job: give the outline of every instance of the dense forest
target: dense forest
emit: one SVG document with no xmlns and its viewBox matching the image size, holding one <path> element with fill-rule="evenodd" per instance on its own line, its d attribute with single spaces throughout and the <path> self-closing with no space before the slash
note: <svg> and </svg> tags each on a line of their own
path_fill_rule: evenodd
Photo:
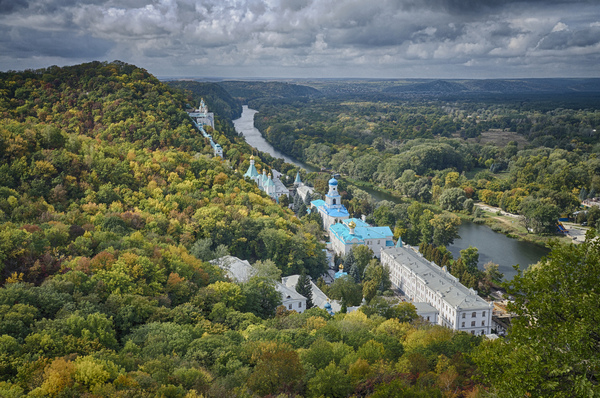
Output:
<svg viewBox="0 0 600 398">
<path fill-rule="evenodd" d="M 161 83 L 142 68 L 116 61 L 0 74 L 0 397 L 260 397 L 424 397 L 591 396 L 598 393 L 597 322 L 589 322 L 598 299 L 592 288 L 598 283 L 598 243 L 591 240 L 575 249 L 558 247 L 538 270 L 519 277 L 507 288 L 517 298 L 514 309 L 523 316 L 512 339 L 482 343 L 482 338 L 427 324 L 418 319 L 413 305 L 390 298 L 384 269 L 363 249 L 344 259 L 352 275 L 322 289 L 335 298 L 367 301 L 358 311 L 333 315 L 314 307 L 301 314 L 283 308 L 274 284 L 281 275 L 310 274 L 316 281 L 326 267 L 320 219 L 295 213 L 272 200 L 241 176 L 254 152 L 258 169 L 274 167 L 288 175 L 296 175 L 294 167 L 249 148 L 230 125 L 239 108 L 230 95 L 209 84 L 181 83 L 188 91 Z M 213 158 L 209 144 L 194 128 L 184 109 L 196 105 L 202 96 L 216 113 L 216 124 L 209 132 L 225 149 L 225 159 Z M 230 253 L 253 263 L 258 272 L 245 283 L 235 283 L 209 261 Z M 379 207 L 372 217 L 402 220 L 402 209 Z M 548 314 L 548 302 L 569 313 L 564 322 Z M 447 172 L 443 184 L 461 187 L 463 175 Z M 533 349 L 539 358 L 535 373 L 523 368 Z M 407 210 L 407 219 L 429 213 L 416 203 Z M 445 237 L 423 227 L 417 232 L 441 243 Z M 578 278 L 563 278 L 562 271 L 576 268 Z M 574 352 L 564 359 L 557 346 L 573 348 Z M 421 247 L 435 257 L 436 247 Z M 589 157 L 593 150 L 576 154 Z M 532 336 L 541 341 L 532 347 Z"/>
</svg>

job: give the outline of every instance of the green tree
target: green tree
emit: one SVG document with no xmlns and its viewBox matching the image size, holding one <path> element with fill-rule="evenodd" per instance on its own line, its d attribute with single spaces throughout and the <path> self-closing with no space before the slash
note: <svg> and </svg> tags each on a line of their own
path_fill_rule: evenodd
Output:
<svg viewBox="0 0 600 398">
<path fill-rule="evenodd" d="M 347 396 L 350 392 L 352 388 L 350 384 L 350 377 L 332 361 L 328 366 L 323 369 L 317 371 L 316 375 L 310 379 L 308 384 L 311 396 L 317 398 L 322 396 L 336 398 L 342 398 Z"/>
<path fill-rule="evenodd" d="M 300 294 L 306 297 L 306 309 L 309 309 L 313 307 L 312 296 L 312 286 L 310 278 L 306 273 L 305 269 L 303 268 L 298 280 L 296 287 L 296 291 Z"/>
<path fill-rule="evenodd" d="M 468 248 L 460 251 L 460 258 L 462 262 L 466 267 L 469 273 L 473 273 L 477 272 L 478 268 L 479 255 L 478 250 L 476 247 L 469 246 Z"/>
<path fill-rule="evenodd" d="M 365 269 L 373 257 L 374 255 L 373 251 L 368 246 L 364 245 L 358 245 L 360 246 L 353 247 L 352 250 L 355 261 L 355 265 L 357 269 L 357 272 L 360 278 L 358 282 L 360 282 L 364 276 Z"/>
<path fill-rule="evenodd" d="M 281 304 L 281 295 L 277 291 L 273 282 L 256 277 L 252 277 L 249 281 L 242 285 L 242 293 L 246 296 L 246 300 L 242 309 L 245 312 L 251 312 L 257 316 L 263 318 L 268 318 L 273 316 L 277 307 Z"/>
<path fill-rule="evenodd" d="M 467 199 L 464 190 L 461 188 L 456 187 L 454 188 L 448 188 L 443 191 L 439 198 L 439 203 L 442 208 L 446 210 L 455 211 L 462 210 L 465 200 Z"/>
<path fill-rule="evenodd" d="M 559 207 L 549 198 L 536 199 L 529 197 L 523 200 L 519 208 L 520 212 L 523 216 L 523 222 L 526 228 L 535 233 L 553 234 L 556 230 L 556 226 L 560 212 Z"/>
<path fill-rule="evenodd" d="M 447 246 L 452 244 L 456 238 L 459 238 L 458 229 L 461 223 L 460 218 L 454 214 L 444 213 L 445 214 L 436 215 L 429 221 L 433 228 L 433 244 L 437 246 Z"/>
<path fill-rule="evenodd" d="M 355 283 L 352 277 L 348 275 L 345 275 L 335 280 L 331 285 L 329 289 L 329 296 L 334 299 L 346 301 L 347 305 L 354 306 L 360 305 L 363 297 L 362 292 L 362 288 L 360 284 Z"/>
<path fill-rule="evenodd" d="M 514 297 L 514 303 L 509 306 L 509 310 L 517 314 L 509 331 L 508 338 L 485 342 L 477 349 L 474 359 L 479 368 L 484 381 L 498 394 L 507 397 L 591 397 L 600 395 L 599 379 L 600 375 L 600 310 L 598 306 L 600 295 L 597 287 L 600 283 L 600 242 L 589 231 L 584 242 L 578 245 L 561 245 L 553 242 L 551 253 L 536 265 L 523 272 L 519 271 L 512 281 L 506 284 L 507 292 Z"/>
</svg>

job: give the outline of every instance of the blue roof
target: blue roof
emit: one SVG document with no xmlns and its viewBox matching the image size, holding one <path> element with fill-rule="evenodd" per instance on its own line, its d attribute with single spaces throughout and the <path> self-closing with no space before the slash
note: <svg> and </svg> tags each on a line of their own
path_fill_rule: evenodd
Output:
<svg viewBox="0 0 600 398">
<path fill-rule="evenodd" d="M 388 241 L 391 241 L 393 246 L 393 242 L 392 240 L 393 234 L 391 230 L 388 226 L 380 227 L 372 227 L 358 219 L 349 219 L 343 221 L 343 223 L 334 224 L 330 226 L 330 230 L 338 239 L 344 243 L 351 243 L 354 239 L 354 243 L 363 243 L 367 239 L 374 239 L 385 240 L 385 246 L 389 245 Z M 347 224 L 351 221 L 354 221 L 357 225 L 354 231 L 354 234 L 350 234 L 350 230 Z"/>
<path fill-rule="evenodd" d="M 335 178 L 331 178 L 329 181 L 329 185 L 338 185 L 338 183 L 336 179 Z"/>
<path fill-rule="evenodd" d="M 334 279 L 337 279 L 343 276 L 349 275 L 346 273 L 348 272 L 342 271 L 337 271 L 334 276 Z"/>
<path fill-rule="evenodd" d="M 265 183 L 265 187 L 274 187 L 275 185 L 272 179 L 268 178 L 267 177 L 267 181 Z"/>
<path fill-rule="evenodd" d="M 296 175 L 294 183 L 301 183 L 301 179 L 300 177 L 299 170 Z"/>
<path fill-rule="evenodd" d="M 244 177 L 247 177 L 254 178 L 259 176 L 259 174 L 254 164 L 251 164 L 248 169 L 246 173 L 245 172 Z"/>
<path fill-rule="evenodd" d="M 327 207 L 326 202 L 322 200 L 315 200 L 310 203 L 321 211 L 332 217 L 348 217 L 349 213 L 347 209 L 342 205 L 338 208 L 334 208 L 332 209 Z"/>
</svg>

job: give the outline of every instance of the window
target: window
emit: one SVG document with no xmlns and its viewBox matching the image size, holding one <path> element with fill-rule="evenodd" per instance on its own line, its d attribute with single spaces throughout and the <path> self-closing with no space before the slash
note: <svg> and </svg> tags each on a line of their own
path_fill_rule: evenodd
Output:
<svg viewBox="0 0 600 398">
<path fill-rule="evenodd" d="M 465 313 L 462 313 L 462 318 L 464 319 L 466 315 Z"/>
<path fill-rule="evenodd" d="M 297 307 L 302 308 L 302 302 L 299 302 L 299 306 Z"/>
<path fill-rule="evenodd" d="M 472 315 L 472 317 L 476 317 L 476 312 L 473 312 Z"/>
<path fill-rule="evenodd" d="M 288 308 L 289 306 L 289 310 L 292 310 L 292 304 L 289 304 Z"/>
<path fill-rule="evenodd" d="M 481 326 L 485 326 L 485 321 L 482 321 L 481 324 Z"/>
<path fill-rule="evenodd" d="M 476 326 L 475 325 L 475 321 L 472 321 L 471 324 L 472 327 Z"/>
<path fill-rule="evenodd" d="M 486 312 L 484 310 L 482 313 L 483 318 L 484 317 L 486 316 Z"/>
<path fill-rule="evenodd" d="M 333 203 L 332 201 L 333 205 L 336 205 L 336 199 L 333 199 Z"/>
<path fill-rule="evenodd" d="M 430 321 L 430 316 L 427 316 L 427 321 Z"/>
<path fill-rule="evenodd" d="M 465 328 L 463 327 L 465 327 L 465 322 L 462 322 L 461 327 Z"/>
<path fill-rule="evenodd" d="M 475 332 L 474 330 L 473 330 L 471 330 L 471 334 L 473 334 L 474 336 Z"/>
</svg>

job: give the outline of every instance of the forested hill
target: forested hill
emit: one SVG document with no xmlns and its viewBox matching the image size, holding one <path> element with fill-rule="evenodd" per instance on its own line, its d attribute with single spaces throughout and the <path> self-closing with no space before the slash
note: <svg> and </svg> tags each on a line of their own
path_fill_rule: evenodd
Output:
<svg viewBox="0 0 600 398">
<path fill-rule="evenodd" d="M 318 97 L 322 95 L 317 89 L 303 85 L 274 81 L 223 81 L 218 83 L 223 87 L 234 97 L 238 99 L 245 104 L 253 100 L 260 99 L 276 99 L 281 102 L 288 99 L 307 98 Z"/>
<path fill-rule="evenodd" d="M 170 81 L 166 82 L 169 86 L 179 88 L 185 90 L 189 90 L 194 96 L 204 98 L 209 105 L 209 110 L 227 120 L 233 120 L 241 117 L 242 107 L 240 102 L 232 97 L 221 85 L 214 83 L 201 82 L 185 80 L 179 81 Z M 199 104 L 189 104 L 196 107 Z"/>
<path fill-rule="evenodd" d="M 249 147 L 236 141 L 235 133 L 224 134 L 218 119 L 212 137 L 225 148 L 229 163 L 211 157 L 211 147 L 193 126 L 183 108 L 192 99 L 162 83 L 142 69 L 119 62 L 107 63 L 95 62 L 71 67 L 2 73 L 0 84 L 0 160 L 0 284 L 11 277 L 38 284 L 52 274 L 78 270 L 93 277 L 93 283 L 102 283 L 108 294 L 115 289 L 121 292 L 160 292 L 172 272 L 198 287 L 220 276 L 217 271 L 188 254 L 197 243 L 210 252 L 221 245 L 232 254 L 252 261 L 276 258 L 285 273 L 299 273 L 302 268 L 318 277 L 325 263 L 315 236 L 303 234 L 305 226 L 290 213 L 262 195 L 253 184 L 247 183 L 235 169 L 248 167 Z M 111 259 L 101 274 L 91 262 L 98 257 Z M 294 258 L 279 250 L 292 242 L 297 249 Z M 281 245 L 277 250 L 269 245 L 274 233 Z M 142 264 L 147 267 L 132 274 L 127 269 Z M 130 262 L 117 269 L 111 266 L 125 258 Z M 184 263 L 167 265 L 171 255 Z M 268 166 L 258 158 L 258 168 Z"/>
</svg>

